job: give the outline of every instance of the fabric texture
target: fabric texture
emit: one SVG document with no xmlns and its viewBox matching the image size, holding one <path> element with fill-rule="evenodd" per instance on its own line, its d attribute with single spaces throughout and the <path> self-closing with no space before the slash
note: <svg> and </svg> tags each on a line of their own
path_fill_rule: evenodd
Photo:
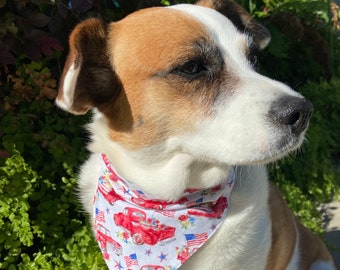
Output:
<svg viewBox="0 0 340 270">
<path fill-rule="evenodd" d="M 228 178 L 220 185 L 212 188 L 201 190 L 186 190 L 184 196 L 176 202 L 170 202 L 157 200 L 118 175 L 106 155 L 101 154 L 101 171 L 94 200 L 94 227 L 95 235 L 104 258 L 109 269 L 154 270 L 176 270 L 209 239 L 216 231 L 227 215 L 229 197 L 235 181 L 235 173 L 233 168 Z"/>
</svg>

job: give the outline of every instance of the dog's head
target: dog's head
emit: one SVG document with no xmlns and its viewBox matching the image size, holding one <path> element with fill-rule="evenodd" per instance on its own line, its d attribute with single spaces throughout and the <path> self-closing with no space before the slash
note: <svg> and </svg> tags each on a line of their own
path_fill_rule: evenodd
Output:
<svg viewBox="0 0 340 270">
<path fill-rule="evenodd" d="M 177 152 L 186 153 L 198 160 L 228 164 L 249 164 L 274 160 L 299 147 L 302 141 L 312 107 L 308 101 L 285 85 L 256 73 L 257 52 L 268 44 L 270 36 L 267 30 L 257 22 L 237 4 L 230 0 L 204 0 L 195 5 L 179 5 L 168 8 L 150 8 L 136 12 L 117 22 L 106 25 L 97 19 L 89 19 L 79 24 L 72 33 L 70 39 L 70 50 L 61 81 L 57 102 L 60 107 L 75 114 L 82 114 L 93 108 L 97 108 L 106 127 L 105 131 L 111 141 L 130 152 L 157 148 L 156 161 Z"/>
</svg>

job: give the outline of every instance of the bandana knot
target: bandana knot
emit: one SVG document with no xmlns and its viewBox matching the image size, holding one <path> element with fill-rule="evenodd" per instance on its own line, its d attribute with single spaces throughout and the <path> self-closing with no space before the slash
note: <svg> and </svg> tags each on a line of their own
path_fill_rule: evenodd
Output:
<svg viewBox="0 0 340 270">
<path fill-rule="evenodd" d="M 94 200 L 94 227 L 96 238 L 109 269 L 154 270 L 176 270 L 210 238 L 218 228 L 225 218 L 228 210 L 228 200 L 235 181 L 234 169 L 232 169 L 228 178 L 221 184 L 215 187 L 207 189 L 186 189 L 182 198 L 174 202 L 159 200 L 154 198 L 118 175 L 106 155 L 101 154 L 101 170 Z"/>
</svg>

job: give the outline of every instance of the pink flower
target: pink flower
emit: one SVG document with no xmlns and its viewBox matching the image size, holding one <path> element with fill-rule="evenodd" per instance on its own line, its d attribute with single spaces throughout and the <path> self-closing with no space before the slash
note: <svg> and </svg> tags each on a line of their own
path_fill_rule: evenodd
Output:
<svg viewBox="0 0 340 270">
<path fill-rule="evenodd" d="M 122 235 L 124 239 L 128 239 L 129 238 L 129 234 L 127 232 L 123 232 Z"/>
</svg>

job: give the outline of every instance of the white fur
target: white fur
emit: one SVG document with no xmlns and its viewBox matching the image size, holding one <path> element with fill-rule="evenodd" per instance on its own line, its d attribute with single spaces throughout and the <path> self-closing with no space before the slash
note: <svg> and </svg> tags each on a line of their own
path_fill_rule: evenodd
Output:
<svg viewBox="0 0 340 270">
<path fill-rule="evenodd" d="M 313 264 L 310 268 L 310 270 L 334 270 L 334 267 L 332 263 L 323 261 L 318 261 L 314 263 Z"/>
<path fill-rule="evenodd" d="M 79 66 L 76 68 L 74 63 L 72 63 L 72 64 L 68 70 L 67 73 L 64 78 L 63 87 L 63 98 L 61 99 L 57 99 L 56 102 L 62 109 L 66 110 L 70 110 L 72 106 L 74 97 L 74 93 L 78 77 L 80 71 L 80 67 Z"/>
<path fill-rule="evenodd" d="M 299 246 L 300 242 L 300 237 L 299 232 L 297 228 L 296 224 L 295 224 L 296 238 L 295 245 L 293 253 L 293 256 L 292 256 L 288 266 L 287 266 L 286 270 L 292 270 L 299 269 L 300 257 L 300 250 Z M 295 223 L 295 221 L 293 222 Z"/>
</svg>

